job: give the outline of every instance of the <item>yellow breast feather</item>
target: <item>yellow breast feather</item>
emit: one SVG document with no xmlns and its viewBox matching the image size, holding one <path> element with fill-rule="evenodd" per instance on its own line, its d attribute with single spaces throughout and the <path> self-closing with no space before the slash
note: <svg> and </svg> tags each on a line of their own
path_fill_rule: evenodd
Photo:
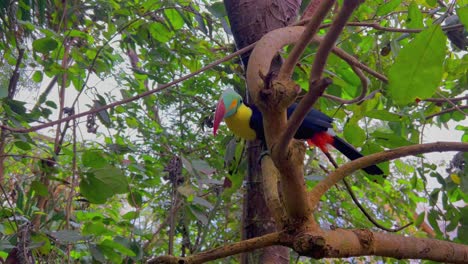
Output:
<svg viewBox="0 0 468 264">
<path fill-rule="evenodd" d="M 256 133 L 250 126 L 250 119 L 252 115 L 252 110 L 242 103 L 237 110 L 235 114 L 229 117 L 225 118 L 225 121 L 230 130 L 236 135 L 247 140 L 252 140 L 256 139 Z"/>
</svg>

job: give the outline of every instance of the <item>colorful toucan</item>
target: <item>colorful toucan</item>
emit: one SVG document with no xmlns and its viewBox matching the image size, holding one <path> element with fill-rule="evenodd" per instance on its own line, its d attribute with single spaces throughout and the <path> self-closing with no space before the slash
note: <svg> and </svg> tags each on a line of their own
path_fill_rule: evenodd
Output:
<svg viewBox="0 0 468 264">
<path fill-rule="evenodd" d="M 248 105 L 244 104 L 241 96 L 232 89 L 226 89 L 223 93 L 219 101 L 216 109 L 213 127 L 213 134 L 216 135 L 220 123 L 224 119 L 230 130 L 236 135 L 247 140 L 252 140 L 257 139 L 264 140 L 263 121 L 261 112 L 253 105 Z M 312 109 L 306 116 L 294 137 L 298 139 L 306 140 L 310 146 L 316 146 L 321 149 L 324 153 L 328 153 L 328 146 L 331 145 L 351 160 L 357 159 L 363 156 L 360 152 L 347 142 L 335 135 L 332 129 L 332 125 L 333 119 L 320 111 Z M 362 169 L 367 173 L 373 175 L 378 175 L 383 174 L 383 171 L 375 165 Z M 293 104 L 287 110 L 288 119 L 298 104 Z"/>
</svg>

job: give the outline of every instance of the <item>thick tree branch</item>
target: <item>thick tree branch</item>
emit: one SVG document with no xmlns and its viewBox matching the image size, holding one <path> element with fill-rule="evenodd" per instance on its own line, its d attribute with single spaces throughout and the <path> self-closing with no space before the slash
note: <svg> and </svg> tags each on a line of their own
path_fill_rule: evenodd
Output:
<svg viewBox="0 0 468 264">
<path fill-rule="evenodd" d="M 275 166 L 270 156 L 263 157 L 261 162 L 263 179 L 263 185 L 265 200 L 271 214 L 275 220 L 278 227 L 283 228 L 285 225 L 287 220 L 286 215 L 283 204 L 282 204 L 278 187 L 279 178 L 280 178 L 279 172 Z"/>
<path fill-rule="evenodd" d="M 455 151 L 461 151 L 468 152 L 468 143 L 454 142 L 434 142 L 436 143 L 419 144 L 402 147 L 373 154 L 354 160 L 345 164 L 330 174 L 323 180 L 318 183 L 312 190 L 310 193 L 311 202 L 315 208 L 318 204 L 321 197 L 332 187 L 345 177 L 350 174 L 359 169 L 367 167 L 374 164 L 407 156 L 432 152 Z"/>
<path fill-rule="evenodd" d="M 291 222 L 314 223 L 311 213 L 311 208 L 308 202 L 303 175 L 303 161 L 305 150 L 303 144 L 298 144 L 295 148 L 287 149 L 282 149 L 285 153 L 283 160 L 278 160 L 275 156 L 274 145 L 286 127 L 287 121 L 286 109 L 292 103 L 296 96 L 297 92 L 295 83 L 289 80 L 282 82 L 275 81 L 271 82 L 272 77 L 269 73 L 270 67 L 272 60 L 276 55 L 279 49 L 288 44 L 292 44 L 290 36 L 295 36 L 293 40 L 297 40 L 303 31 L 303 28 L 293 27 L 288 27 L 272 31 L 262 37 L 257 43 L 255 48 L 251 53 L 247 71 L 247 83 L 250 95 L 255 105 L 259 107 L 263 115 L 263 120 L 266 142 L 268 147 L 272 152 L 272 158 L 280 173 L 280 187 L 285 209 Z M 293 198 L 291 194 L 296 195 Z"/>
<path fill-rule="evenodd" d="M 335 43 L 342 31 L 347 21 L 354 10 L 359 5 L 359 1 L 355 0 L 346 0 L 328 32 L 319 47 L 310 73 L 309 82 L 309 91 L 301 101 L 289 119 L 286 129 L 279 140 L 277 152 L 281 155 L 285 155 L 287 147 L 301 124 L 305 116 L 310 110 L 315 102 L 320 97 L 331 82 L 329 79 L 320 80 L 328 57 Z M 275 157 L 275 152 L 273 152 L 273 157 Z"/>
<path fill-rule="evenodd" d="M 161 263 L 171 263 L 178 264 L 182 263 L 187 264 L 192 264 L 203 263 L 209 261 L 218 259 L 237 254 L 254 250 L 274 245 L 280 245 L 285 243 L 281 241 L 283 237 L 280 232 L 277 232 L 254 238 L 242 241 L 225 246 L 220 247 L 187 257 L 183 258 L 181 257 L 167 256 L 163 256 L 157 257 L 147 262 L 152 264 Z"/>
<path fill-rule="evenodd" d="M 187 257 L 161 256 L 152 259 L 147 263 L 184 264 L 193 264 L 202 263 L 269 246 L 276 245 L 280 245 L 287 246 L 293 249 L 301 255 L 308 256 L 318 259 L 323 258 L 338 258 L 360 256 L 375 256 L 390 257 L 398 259 L 424 259 L 442 262 L 457 263 L 467 263 L 468 259 L 468 246 L 445 241 L 427 238 L 419 238 L 387 233 L 374 232 L 364 229 L 337 229 L 333 230 L 318 230 L 314 231 L 300 232 L 293 234 L 287 234 L 283 232 L 278 232 L 220 247 Z"/>
<path fill-rule="evenodd" d="M 363 229 L 354 229 L 350 230 L 340 229 L 324 231 L 322 234 L 314 232 L 307 233 L 300 236 L 294 240 L 295 250 L 301 254 L 317 258 L 337 258 L 357 256 L 367 256 L 371 255 L 396 258 L 399 259 L 424 259 L 442 262 L 457 263 L 467 263 L 468 259 L 468 246 L 434 239 L 409 237 L 394 234 L 373 232 Z"/>
<path fill-rule="evenodd" d="M 306 95 L 301 101 L 301 103 L 297 106 L 295 110 L 288 120 L 288 125 L 285 130 L 282 134 L 277 147 L 278 151 L 285 154 L 287 147 L 298 129 L 302 123 L 305 116 L 310 110 L 311 106 L 315 103 L 325 90 L 331 83 L 331 79 L 326 78 L 315 83 L 311 86 L 309 91 Z"/>
</svg>

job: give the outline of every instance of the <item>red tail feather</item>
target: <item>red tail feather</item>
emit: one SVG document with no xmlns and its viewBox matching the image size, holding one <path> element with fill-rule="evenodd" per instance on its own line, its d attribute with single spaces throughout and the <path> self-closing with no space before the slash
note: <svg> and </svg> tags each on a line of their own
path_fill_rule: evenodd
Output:
<svg viewBox="0 0 468 264">
<path fill-rule="evenodd" d="M 328 145 L 333 145 L 334 139 L 334 137 L 326 132 L 318 132 L 320 133 L 315 133 L 312 138 L 308 139 L 307 140 L 307 144 L 308 142 L 309 146 L 315 146 L 321 149 L 324 153 L 328 153 Z"/>
</svg>

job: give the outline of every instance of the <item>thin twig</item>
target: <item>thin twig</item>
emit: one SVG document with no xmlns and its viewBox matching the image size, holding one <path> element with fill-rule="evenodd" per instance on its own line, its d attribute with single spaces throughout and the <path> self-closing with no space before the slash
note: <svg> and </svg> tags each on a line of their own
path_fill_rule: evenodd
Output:
<svg viewBox="0 0 468 264">
<path fill-rule="evenodd" d="M 413 223 L 414 222 L 409 222 L 409 223 L 403 226 L 396 228 L 388 228 L 382 225 L 375 220 L 366 210 L 359 201 L 355 195 L 350 185 L 347 181 L 346 178 L 343 178 L 343 182 L 354 203 L 357 205 L 360 210 L 373 225 L 385 231 L 390 232 L 398 232 L 412 225 Z"/>
<path fill-rule="evenodd" d="M 8 98 L 13 98 L 15 93 L 16 93 L 17 87 L 18 82 L 20 77 L 20 72 L 19 72 L 22 61 L 24 54 L 24 49 L 19 48 L 18 51 L 18 56 L 16 60 L 16 64 L 11 77 L 10 77 L 8 89 Z M 19 44 L 16 45 L 19 46 Z"/>
<path fill-rule="evenodd" d="M 468 105 L 463 105 L 465 106 L 460 106 L 454 107 L 447 109 L 441 111 L 427 116 L 424 118 L 427 120 L 432 118 L 436 116 L 442 115 L 447 113 L 456 111 L 460 111 L 464 109 L 468 109 Z M 463 110 L 462 112 L 466 115 L 466 114 Z"/>
<path fill-rule="evenodd" d="M 17 233 L 19 224 L 16 218 L 16 207 L 13 206 L 6 192 L 1 182 L 0 185 L 0 189 L 2 193 L 5 198 L 5 200 L 12 211 L 12 216 L 15 223 L 15 224 L 12 223 L 9 217 L 7 217 L 7 220 L 12 228 L 14 229 L 15 233 Z M 0 204 L 3 206 L 3 205 L 1 202 Z"/>
<path fill-rule="evenodd" d="M 390 232 L 396 232 L 400 231 L 413 224 L 413 222 L 411 222 L 401 227 L 393 229 L 389 228 L 386 227 L 377 222 L 363 206 L 359 201 L 356 196 L 350 185 L 345 178 L 342 179 L 347 191 L 350 195 L 353 201 L 359 209 L 373 225 L 385 231 Z M 328 152 L 323 154 L 325 154 L 325 155 L 333 166 L 337 169 L 339 168 L 339 167 L 334 158 Z M 328 170 L 324 170 L 329 174 Z"/>
<path fill-rule="evenodd" d="M 311 18 L 301 36 L 295 45 L 285 62 L 281 67 L 278 77 L 278 79 L 290 79 L 296 64 L 305 49 L 319 29 L 320 24 L 328 13 L 328 12 L 333 6 L 336 0 L 323 0 L 319 5 L 316 11 L 314 11 L 314 16 Z"/>
<path fill-rule="evenodd" d="M 335 45 L 335 43 L 353 12 L 355 8 L 359 6 L 360 2 L 357 0 L 345 0 L 342 7 L 339 12 L 337 18 L 333 22 L 323 41 L 319 47 L 310 73 L 309 82 L 311 84 L 321 79 L 322 74 L 327 60 L 331 50 Z"/>
<path fill-rule="evenodd" d="M 453 103 L 464 100 L 468 100 L 468 95 L 466 96 L 454 98 L 433 98 L 423 99 L 422 101 L 432 102 L 437 103 L 442 103 L 446 102 L 450 103 L 451 102 Z"/>
<path fill-rule="evenodd" d="M 50 122 L 40 125 L 28 128 L 16 128 L 0 124 L 0 127 L 13 132 L 18 133 L 27 133 L 43 129 L 61 123 L 66 122 L 70 120 L 82 117 L 90 114 L 94 114 L 105 110 L 137 100 L 166 89 L 176 84 L 191 78 L 199 74 L 220 64 L 230 60 L 252 49 L 256 45 L 254 43 L 239 50 L 225 57 L 215 61 L 192 73 L 186 75 L 178 79 L 163 85 L 162 85 L 155 89 L 147 91 L 130 98 L 125 99 L 106 105 L 83 112 Z"/>
</svg>

